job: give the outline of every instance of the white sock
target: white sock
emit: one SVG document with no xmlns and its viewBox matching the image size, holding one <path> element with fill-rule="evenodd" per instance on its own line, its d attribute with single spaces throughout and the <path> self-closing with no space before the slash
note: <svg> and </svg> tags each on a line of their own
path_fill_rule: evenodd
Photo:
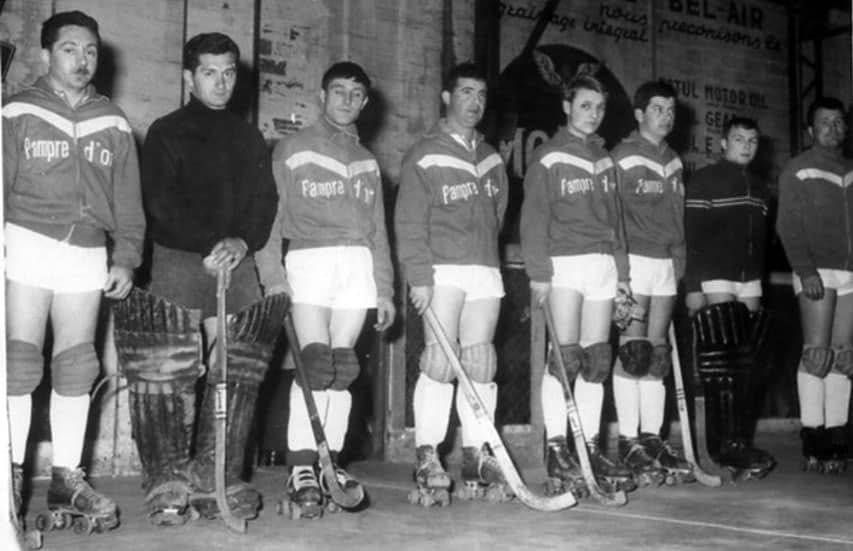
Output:
<svg viewBox="0 0 853 551">
<path fill-rule="evenodd" d="M 444 440 L 447 432 L 454 389 L 452 383 L 443 383 L 436 381 L 421 373 L 418 378 L 414 391 L 413 400 L 413 406 L 415 425 L 415 440 L 416 446 L 428 445 L 436 446 Z"/>
<path fill-rule="evenodd" d="M 640 401 L 640 428 L 641 432 L 659 435 L 663 424 L 664 413 L 666 394 L 666 390 L 662 380 L 654 380 L 642 379 L 638 381 Z"/>
<path fill-rule="evenodd" d="M 603 384 L 599 383 L 591 383 L 584 380 L 583 376 L 579 374 L 576 379 L 574 387 L 574 397 L 576 401 L 585 440 L 588 442 L 599 433 L 604 392 Z"/>
<path fill-rule="evenodd" d="M 290 408 L 287 431 L 288 448 L 293 451 L 308 450 L 317 450 L 316 441 L 314 437 L 307 408 L 301 388 L 295 380 L 290 387 Z M 328 391 L 311 391 L 321 422 L 325 424 L 329 407 Z"/>
<path fill-rule="evenodd" d="M 566 404 L 563 393 L 562 385 L 558 379 L 549 373 L 546 369 L 542 379 L 541 394 L 541 398 L 545 429 L 547 438 L 562 437 L 567 437 L 567 411 Z"/>
<path fill-rule="evenodd" d="M 476 418 L 475 414 L 461 388 L 457 388 L 456 399 L 456 406 L 461 426 L 463 447 L 472 447 L 481 448 L 485 440 L 484 435 L 477 429 Z M 494 383 L 481 383 L 472 381 L 472 385 L 483 403 L 490 418 L 493 422 L 497 398 L 497 385 Z"/>
<path fill-rule="evenodd" d="M 849 409 L 851 390 L 851 381 L 849 377 L 840 373 L 834 372 L 830 372 L 823 381 L 825 392 L 825 426 L 828 428 L 847 425 Z"/>
<path fill-rule="evenodd" d="M 624 377 L 614 374 L 612 378 L 613 384 L 614 399 L 618 420 L 619 434 L 631 438 L 636 438 L 638 434 L 638 428 L 640 416 L 640 402 L 638 380 L 636 379 Z"/>
<path fill-rule="evenodd" d="M 27 441 L 31 424 L 32 410 L 32 394 L 27 394 L 18 396 L 8 396 L 9 421 L 10 429 L 10 438 L 12 463 L 23 464 L 25 458 Z"/>
<path fill-rule="evenodd" d="M 81 460 L 90 403 L 90 397 L 87 393 L 80 396 L 64 396 L 52 391 L 50 401 L 50 417 L 53 458 L 53 466 L 75 469 L 79 466 Z"/>
<path fill-rule="evenodd" d="M 825 422 L 824 413 L 824 383 L 823 379 L 807 373 L 798 369 L 797 376 L 797 383 L 801 424 L 805 427 L 815 427 L 824 426 Z"/>
<path fill-rule="evenodd" d="M 347 390 L 327 390 L 328 402 L 328 411 L 324 425 L 325 434 L 331 451 L 338 452 L 342 450 L 347 432 L 349 419 L 352 403 L 352 398 L 351 393 Z"/>
</svg>

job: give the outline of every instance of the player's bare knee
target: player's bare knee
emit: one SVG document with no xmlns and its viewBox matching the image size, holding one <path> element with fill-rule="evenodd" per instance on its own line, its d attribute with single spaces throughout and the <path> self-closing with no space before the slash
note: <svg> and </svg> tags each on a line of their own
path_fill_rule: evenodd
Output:
<svg viewBox="0 0 853 551">
<path fill-rule="evenodd" d="M 484 384 L 492 382 L 497 370 L 497 360 L 496 351 L 494 345 L 490 343 L 481 343 L 473 345 L 461 347 L 460 360 L 466 372 L 473 381 Z"/>
<path fill-rule="evenodd" d="M 834 347 L 834 358 L 832 367 L 832 371 L 835 372 L 840 373 L 849 377 L 853 377 L 853 345 L 842 345 Z"/>
<path fill-rule="evenodd" d="M 622 368 L 627 375 L 636 378 L 643 377 L 649 374 L 653 352 L 653 346 L 647 339 L 633 339 L 621 344 L 618 350 L 618 356 L 621 362 Z"/>
<path fill-rule="evenodd" d="M 73 346 L 60 352 L 53 357 L 51 364 L 51 372 L 53 389 L 57 394 L 65 396 L 82 396 L 90 391 L 95 380 L 99 376 L 100 367 L 93 343 L 89 342 Z"/>
<path fill-rule="evenodd" d="M 819 346 L 805 345 L 802 351 L 801 360 L 799 369 L 809 374 L 823 379 L 829 372 L 833 366 L 834 360 L 834 352 L 832 348 Z"/>
<path fill-rule="evenodd" d="M 331 390 L 344 390 L 348 389 L 358 376 L 360 372 L 360 363 L 355 351 L 351 348 L 340 347 L 332 349 L 332 354 L 335 372 L 335 376 L 334 380 L 330 386 Z"/>
<path fill-rule="evenodd" d="M 442 348 L 436 342 L 425 346 L 420 356 L 419 365 L 420 371 L 425 375 L 436 382 L 445 383 L 450 383 L 455 379 L 455 375 L 448 359 Z"/>
<path fill-rule="evenodd" d="M 554 376 L 559 378 L 559 361 L 555 354 L 559 353 L 569 382 L 574 381 L 581 369 L 584 359 L 584 352 L 580 345 L 574 343 L 572 344 L 562 345 L 556 350 L 554 346 L 550 347 L 547 360 L 549 372 Z"/>
<path fill-rule="evenodd" d="M 602 383 L 607 379 L 610 374 L 612 365 L 612 349 L 609 343 L 605 342 L 590 344 L 589 346 L 583 348 L 583 360 L 581 368 L 581 374 L 584 380 L 590 383 Z"/>
<path fill-rule="evenodd" d="M 332 349 L 326 344 L 318 342 L 307 344 L 301 351 L 300 356 L 303 364 L 310 389 L 318 391 L 327 389 L 331 386 L 335 379 L 335 369 L 332 352 Z"/>
<path fill-rule="evenodd" d="M 18 340 L 8 340 L 7 345 L 7 391 L 10 396 L 21 396 L 31 394 L 39 384 L 43 376 L 44 360 L 41 351 L 35 344 Z"/>
</svg>

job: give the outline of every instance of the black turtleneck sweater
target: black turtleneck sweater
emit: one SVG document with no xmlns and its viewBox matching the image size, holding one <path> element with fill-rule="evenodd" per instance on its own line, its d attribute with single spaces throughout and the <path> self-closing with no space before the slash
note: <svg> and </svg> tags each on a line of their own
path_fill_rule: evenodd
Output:
<svg viewBox="0 0 853 551">
<path fill-rule="evenodd" d="M 216 243 L 227 237 L 243 238 L 251 252 L 260 249 L 266 243 L 276 211 L 278 197 L 267 147 L 259 131 L 244 120 L 226 110 L 211 110 L 192 95 L 190 101 L 185 106 L 157 120 L 151 125 L 144 144 L 141 164 L 143 196 L 150 234 L 154 242 L 165 247 L 208 255 Z"/>
</svg>

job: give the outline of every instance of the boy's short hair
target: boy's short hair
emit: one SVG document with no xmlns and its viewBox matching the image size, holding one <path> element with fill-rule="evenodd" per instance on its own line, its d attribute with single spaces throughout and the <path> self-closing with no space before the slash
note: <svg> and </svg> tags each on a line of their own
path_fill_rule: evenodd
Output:
<svg viewBox="0 0 853 551">
<path fill-rule="evenodd" d="M 101 40 L 99 33 L 99 26 L 96 20 L 83 12 L 78 10 L 56 13 L 43 22 L 41 32 L 40 40 L 42 49 L 51 50 L 58 38 L 60 29 L 65 26 L 77 26 L 85 28 L 89 30 L 94 34 L 99 47 Z"/>
<path fill-rule="evenodd" d="M 471 62 L 463 62 L 452 68 L 445 76 L 443 83 L 442 91 L 453 92 L 457 85 L 459 80 L 463 78 L 468 78 L 480 81 L 484 83 L 487 83 L 486 73 L 478 66 Z"/>
<path fill-rule="evenodd" d="M 846 115 L 844 105 L 838 98 L 825 96 L 816 98 L 810 105 L 807 112 L 807 116 L 808 126 L 813 126 L 814 122 L 814 117 L 818 109 L 834 110 L 839 111 L 842 115 Z"/>
<path fill-rule="evenodd" d="M 606 98 L 608 94 L 607 89 L 599 79 L 591 75 L 582 75 L 574 77 L 562 86 L 562 96 L 564 101 L 572 102 L 578 91 L 583 89 L 590 90 L 597 92 Z"/>
<path fill-rule="evenodd" d="M 336 79 L 351 79 L 358 83 L 362 84 L 365 88 L 369 90 L 371 86 L 371 82 L 367 74 L 361 66 L 351 61 L 341 61 L 333 64 L 327 69 L 322 78 L 322 89 L 328 91 L 328 87 L 331 82 Z"/>
<path fill-rule="evenodd" d="M 235 63 L 239 63 L 240 55 L 239 46 L 228 36 L 224 34 L 216 32 L 211 33 L 203 33 L 195 35 L 184 45 L 183 52 L 183 69 L 194 72 L 200 64 L 200 55 L 207 54 L 220 55 L 230 53 L 234 55 Z"/>
<path fill-rule="evenodd" d="M 757 121 L 752 118 L 740 116 L 734 116 L 724 122 L 722 135 L 723 139 L 727 139 L 731 130 L 734 128 L 741 128 L 747 130 L 754 130 L 760 134 L 760 130 Z"/>
<path fill-rule="evenodd" d="M 641 85 L 635 92 L 633 100 L 633 108 L 645 111 L 653 97 L 673 98 L 677 98 L 677 93 L 671 85 L 663 81 L 650 81 Z"/>
</svg>

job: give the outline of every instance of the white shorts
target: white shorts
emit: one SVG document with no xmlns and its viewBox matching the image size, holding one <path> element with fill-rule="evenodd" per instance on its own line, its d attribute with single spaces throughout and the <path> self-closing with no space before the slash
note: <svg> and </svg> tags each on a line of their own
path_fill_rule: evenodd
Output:
<svg viewBox="0 0 853 551">
<path fill-rule="evenodd" d="M 834 289 L 839 297 L 853 293 L 853 272 L 844 270 L 818 268 L 818 273 L 822 280 L 823 285 L 825 289 Z M 795 295 L 801 294 L 802 289 L 801 278 L 794 272 L 792 280 Z"/>
<path fill-rule="evenodd" d="M 491 298 L 502 298 L 505 294 L 501 274 L 498 268 L 479 265 L 434 265 L 434 286 L 443 286 L 460 288 L 465 294 L 465 302 Z"/>
<path fill-rule="evenodd" d="M 84 293 L 101 290 L 105 283 L 108 275 L 107 264 L 107 252 L 105 247 L 82 247 L 68 244 L 13 224 L 5 224 L 5 237 L 6 278 L 12 281 L 49 290 L 59 294 Z"/>
<path fill-rule="evenodd" d="M 296 303 L 315 305 L 336 309 L 366 309 L 375 308 L 377 303 L 377 289 L 375 283 L 372 253 L 366 246 L 336 246 L 291 250 L 287 252 L 285 259 L 287 278 L 293 292 L 292 301 Z"/>
<path fill-rule="evenodd" d="M 551 280 L 552 287 L 570 288 L 577 291 L 585 298 L 589 300 L 607 300 L 615 298 L 618 279 L 616 266 L 613 255 L 593 253 L 576 255 L 551 257 L 554 273 Z"/>
<path fill-rule="evenodd" d="M 671 258 L 661 259 L 629 254 L 630 278 L 630 286 L 633 294 L 647 296 L 672 296 L 677 294 L 677 284 L 673 262 Z"/>
<path fill-rule="evenodd" d="M 701 281 L 701 289 L 704 294 L 728 294 L 733 295 L 737 298 L 758 298 L 762 296 L 762 291 L 761 280 L 758 279 L 744 282 L 720 279 Z"/>
</svg>

